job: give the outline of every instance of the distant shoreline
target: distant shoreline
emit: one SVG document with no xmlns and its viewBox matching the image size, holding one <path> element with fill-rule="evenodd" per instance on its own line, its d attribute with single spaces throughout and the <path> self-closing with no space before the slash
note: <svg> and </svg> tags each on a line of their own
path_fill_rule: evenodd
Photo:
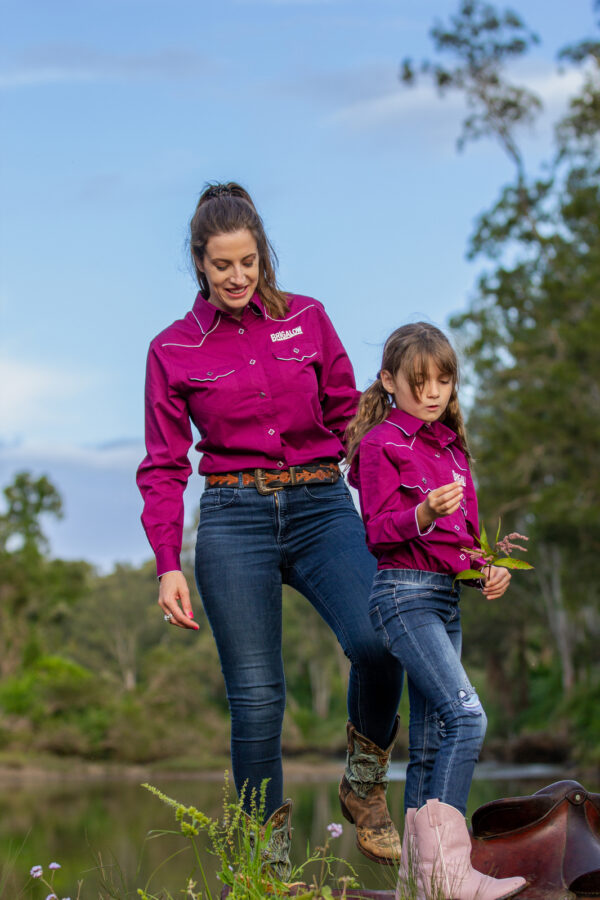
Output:
<svg viewBox="0 0 600 900">
<path fill-rule="evenodd" d="M 176 760 L 150 764 L 107 763 L 84 760 L 79 758 L 49 757 L 48 758 L 0 760 L 0 789 L 9 785 L 24 784 L 55 783 L 65 781 L 91 782 L 98 781 L 144 781 L 156 779 L 222 781 L 224 771 L 231 768 L 226 758 L 210 767 L 192 767 L 188 759 L 179 766 Z M 286 780 L 307 783 L 333 780 L 340 777 L 344 765 L 343 760 L 335 761 L 326 758 L 318 759 L 313 756 L 304 759 L 283 760 Z"/>
<path fill-rule="evenodd" d="M 193 780 L 212 782 L 222 781 L 224 770 L 230 770 L 230 762 L 227 758 L 211 760 L 211 765 L 203 766 L 190 759 L 162 761 L 158 763 L 136 764 L 84 760 L 80 758 L 52 757 L 25 758 L 14 756 L 3 759 L 0 755 L 0 790 L 10 786 L 36 785 L 44 783 L 77 782 L 82 783 L 120 781 Z M 598 772 L 577 770 L 568 765 L 551 765 L 540 763 L 507 764 L 488 760 L 479 764 L 476 778 L 529 780 L 547 777 L 549 781 L 571 779 L 594 783 L 598 781 Z M 345 760 L 311 754 L 304 757 L 284 758 L 284 774 L 286 781 L 293 783 L 315 783 L 339 780 Z M 399 760 L 392 763 L 391 781 L 403 780 L 405 761 Z"/>
</svg>

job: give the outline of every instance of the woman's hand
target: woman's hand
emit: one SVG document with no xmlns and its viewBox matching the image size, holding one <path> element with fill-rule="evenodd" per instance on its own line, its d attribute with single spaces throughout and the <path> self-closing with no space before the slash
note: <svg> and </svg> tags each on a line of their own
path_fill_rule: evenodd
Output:
<svg viewBox="0 0 600 900">
<path fill-rule="evenodd" d="M 491 566 L 487 566 L 482 569 L 482 574 L 485 578 L 485 582 L 482 591 L 485 597 L 490 600 L 497 599 L 503 595 L 508 588 L 511 578 L 511 574 L 506 568 Z"/>
<path fill-rule="evenodd" d="M 198 630 L 199 626 L 193 619 L 193 614 L 188 586 L 185 577 L 181 571 L 170 571 L 161 575 L 158 602 L 165 615 L 171 614 L 170 624 L 189 629 Z"/>
<path fill-rule="evenodd" d="M 454 482 L 440 487 L 430 492 L 427 497 L 417 508 L 417 520 L 421 531 L 425 530 L 434 522 L 436 518 L 450 515 L 459 508 L 463 495 L 463 488 L 461 484 L 457 482 Z"/>
</svg>

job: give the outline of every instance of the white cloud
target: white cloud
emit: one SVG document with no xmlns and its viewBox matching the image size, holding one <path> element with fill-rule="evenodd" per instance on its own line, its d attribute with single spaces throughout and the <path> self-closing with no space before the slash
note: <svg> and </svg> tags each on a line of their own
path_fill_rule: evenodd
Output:
<svg viewBox="0 0 600 900">
<path fill-rule="evenodd" d="M 37 432 L 50 425 L 55 425 L 65 413 L 65 409 L 70 410 L 66 415 L 70 417 L 76 414 L 74 400 L 86 392 L 96 379 L 91 375 L 83 375 L 79 372 L 38 363 L 30 360 L 10 358 L 5 357 L 0 360 L 0 418 L 3 434 L 7 436 L 16 435 L 25 430 Z"/>
<path fill-rule="evenodd" d="M 154 53 L 122 55 L 102 52 L 92 47 L 49 45 L 42 45 L 23 54 L 0 73 L 0 90 L 59 83 L 91 82 L 116 80 L 121 81 L 162 79 L 183 80 L 201 75 L 215 64 L 197 52 L 180 47 L 165 48 Z"/>
<path fill-rule="evenodd" d="M 327 122 L 355 131 L 371 131 L 381 128 L 404 127 L 408 124 L 424 127 L 426 133 L 451 130 L 457 136 L 466 110 L 463 96 L 457 91 L 450 91 L 442 98 L 430 82 L 425 80 L 410 88 L 401 84 L 398 78 L 398 69 L 391 66 L 376 71 L 370 66 L 346 75 L 353 85 L 357 99 L 353 102 L 343 103 L 327 117 Z M 583 71 L 572 69 L 560 74 L 552 63 L 538 64 L 534 66 L 530 63 L 510 72 L 511 83 L 523 85 L 540 97 L 544 108 L 540 122 L 540 129 L 547 130 L 550 118 L 554 120 L 565 110 L 569 97 L 573 96 L 581 86 L 584 75 Z M 374 75 L 378 77 L 380 86 L 376 90 Z M 329 76 L 323 76 L 325 80 L 331 80 Z"/>
</svg>

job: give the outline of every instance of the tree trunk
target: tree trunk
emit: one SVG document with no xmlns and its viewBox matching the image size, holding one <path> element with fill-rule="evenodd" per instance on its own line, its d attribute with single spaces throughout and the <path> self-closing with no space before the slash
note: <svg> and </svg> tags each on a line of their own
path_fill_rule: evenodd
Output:
<svg viewBox="0 0 600 900">
<path fill-rule="evenodd" d="M 575 684 L 575 670 L 573 660 L 573 648 L 572 631 L 567 610 L 564 603 L 561 574 L 562 563 L 560 547 L 554 545 L 544 546 L 540 544 L 540 556 L 536 571 L 546 609 L 550 629 L 557 648 L 561 669 L 563 694 L 566 696 L 570 694 Z"/>
</svg>

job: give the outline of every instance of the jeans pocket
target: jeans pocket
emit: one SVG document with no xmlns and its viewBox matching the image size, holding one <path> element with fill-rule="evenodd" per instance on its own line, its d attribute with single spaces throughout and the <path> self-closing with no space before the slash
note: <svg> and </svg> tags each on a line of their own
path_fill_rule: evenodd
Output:
<svg viewBox="0 0 600 900">
<path fill-rule="evenodd" d="M 306 495 L 312 500 L 323 502 L 333 501 L 336 502 L 353 502 L 349 491 L 343 479 L 339 478 L 336 482 L 320 484 L 317 483 L 304 485 L 303 488 Z"/>
<path fill-rule="evenodd" d="M 394 599 L 397 607 L 423 603 L 433 597 L 435 597 L 435 593 L 431 589 L 413 583 L 403 584 L 400 583 L 395 585 Z"/>
<path fill-rule="evenodd" d="M 239 498 L 239 488 L 234 488 L 229 487 L 225 488 L 211 488 L 203 492 L 200 499 L 200 515 L 227 508 L 233 505 Z"/>
</svg>

